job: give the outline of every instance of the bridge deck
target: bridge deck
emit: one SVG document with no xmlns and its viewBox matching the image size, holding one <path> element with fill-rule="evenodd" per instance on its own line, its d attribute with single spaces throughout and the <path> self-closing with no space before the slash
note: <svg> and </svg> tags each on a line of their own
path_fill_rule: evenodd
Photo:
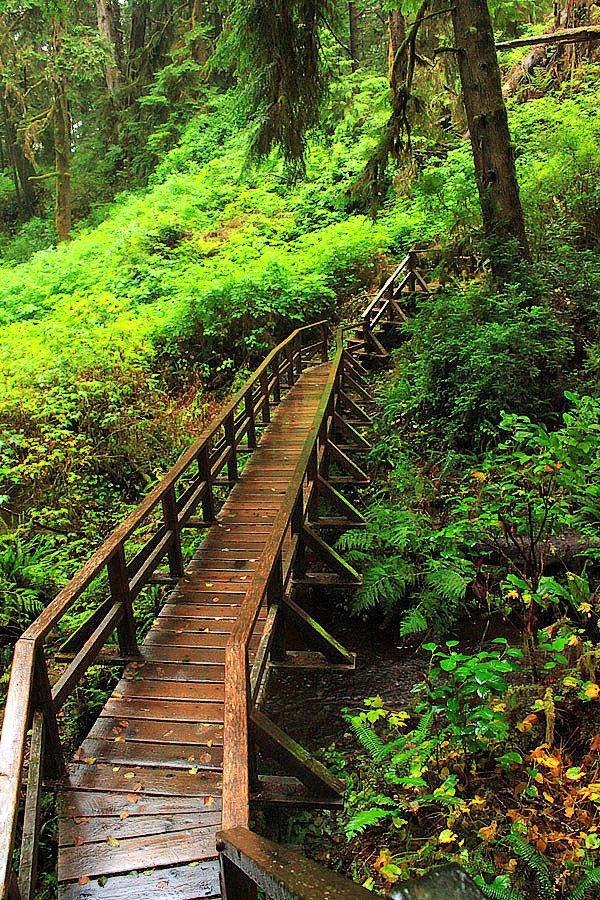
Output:
<svg viewBox="0 0 600 900">
<path fill-rule="evenodd" d="M 272 420 L 176 589 L 169 597 L 143 643 L 141 662 L 130 664 L 70 766 L 59 799 L 59 897 L 63 900 L 113 900 L 160 896 L 182 900 L 219 897 L 215 836 L 220 827 L 225 645 L 247 591 L 322 396 L 329 371 L 327 363 L 306 371 L 273 412 Z M 252 642 L 259 644 L 261 619 Z"/>
</svg>

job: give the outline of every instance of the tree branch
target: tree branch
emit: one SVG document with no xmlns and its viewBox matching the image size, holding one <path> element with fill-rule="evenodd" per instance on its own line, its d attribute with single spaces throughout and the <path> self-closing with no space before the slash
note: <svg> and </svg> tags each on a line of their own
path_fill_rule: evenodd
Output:
<svg viewBox="0 0 600 900">
<path fill-rule="evenodd" d="M 600 26 L 590 25 L 581 27 L 566 29 L 561 31 L 539 35 L 520 38 L 496 43 L 496 50 L 504 50 L 522 47 L 549 44 L 588 42 L 600 40 Z"/>
</svg>

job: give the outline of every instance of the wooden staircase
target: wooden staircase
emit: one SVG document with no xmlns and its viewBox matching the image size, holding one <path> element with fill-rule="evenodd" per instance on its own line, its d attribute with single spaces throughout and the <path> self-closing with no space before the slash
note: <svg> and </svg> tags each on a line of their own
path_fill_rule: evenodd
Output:
<svg viewBox="0 0 600 900">
<path fill-rule="evenodd" d="M 264 714 L 260 702 L 271 666 L 354 667 L 354 657 L 306 613 L 297 598 L 297 586 L 356 586 L 361 576 L 332 548 L 330 534 L 365 522 L 343 488 L 369 484 L 359 456 L 370 448 L 363 431 L 371 422 L 372 400 L 364 375 L 369 356 L 382 357 L 377 330 L 400 317 L 399 294 L 424 285 L 410 253 L 366 310 L 359 327 L 366 343 L 360 347 L 346 337 L 356 326 L 338 329 L 333 342 L 326 321 L 297 330 L 271 353 L 217 419 L 104 544 L 17 642 L 0 742 L 0 900 L 32 900 L 36 895 L 41 793 L 44 786 L 57 791 L 59 897 L 63 900 L 163 898 L 256 898 L 260 877 L 250 878 L 234 845 L 266 853 L 270 845 L 249 832 L 251 803 L 339 804 L 344 785 Z M 64 761 L 59 724 L 60 712 L 92 664 L 122 665 L 122 675 L 72 760 Z M 60 675 L 50 685 L 46 647 L 56 656 L 55 628 L 74 607 L 92 610 L 85 621 L 64 641 L 58 655 L 65 663 Z M 330 885 L 324 893 L 277 893 L 277 897 L 359 897 L 368 893 L 328 872 L 309 870 L 313 884 Z M 164 590 L 164 600 L 145 636 L 140 636 L 137 618 L 144 609 L 144 590 Z M 282 776 L 260 776 L 260 759 L 275 758 Z M 203 536 L 186 566 L 184 555 L 189 529 Z M 222 850 L 220 878 L 217 844 Z M 228 840 L 216 837 L 227 828 Z"/>
</svg>

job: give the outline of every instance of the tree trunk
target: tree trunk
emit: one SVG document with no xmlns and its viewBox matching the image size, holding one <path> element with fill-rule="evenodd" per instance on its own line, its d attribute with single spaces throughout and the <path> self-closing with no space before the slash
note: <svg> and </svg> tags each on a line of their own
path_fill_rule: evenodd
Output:
<svg viewBox="0 0 600 900">
<path fill-rule="evenodd" d="M 389 51 L 388 56 L 388 66 L 390 85 L 394 94 L 398 86 L 397 69 L 397 54 L 406 37 L 406 24 L 405 19 L 400 10 L 390 10 L 388 18 Z"/>
<path fill-rule="evenodd" d="M 360 42 L 359 16 L 357 6 L 354 2 L 348 2 L 349 29 L 349 46 L 352 71 L 355 72 L 359 68 Z"/>
<path fill-rule="evenodd" d="M 0 104 L 2 109 L 6 142 L 17 198 L 22 215 L 26 218 L 33 216 L 37 210 L 38 199 L 36 190 L 31 179 L 35 176 L 35 170 L 31 161 L 27 156 L 21 143 L 18 138 L 18 131 L 12 116 L 5 88 L 0 90 Z"/>
<path fill-rule="evenodd" d="M 70 180 L 71 138 L 70 118 L 65 79 L 61 78 L 55 82 L 54 101 L 55 105 L 54 114 L 54 133 L 56 184 L 56 208 L 55 221 L 58 240 L 65 241 L 70 238 L 71 224 L 71 187 Z"/>
<path fill-rule="evenodd" d="M 134 0 L 132 11 L 130 38 L 129 42 L 128 67 L 129 74 L 131 81 L 139 74 L 140 64 L 139 56 L 144 47 L 146 40 L 146 35 L 148 11 L 148 5 L 147 0 Z"/>
<path fill-rule="evenodd" d="M 121 85 L 120 32 L 117 16 L 119 15 L 118 4 L 113 4 L 113 0 L 96 0 L 96 6 L 98 29 L 99 34 L 107 46 L 109 52 L 105 65 L 105 73 L 107 86 L 109 94 L 113 99 Z"/>
<path fill-rule="evenodd" d="M 502 94 L 501 80 L 487 0 L 456 0 L 452 9 L 453 29 L 463 95 L 473 153 L 476 180 L 482 213 L 484 230 L 493 273 L 501 282 L 509 277 L 514 263 L 529 257 L 529 252 L 506 110 Z"/>
<path fill-rule="evenodd" d="M 195 60 L 199 65 L 204 66 L 210 57 L 211 49 L 206 34 L 200 34 L 193 40 L 192 51 Z M 191 20 L 192 28 L 196 28 L 200 25 L 207 25 L 207 17 L 204 0 L 193 0 L 191 12 Z"/>
</svg>

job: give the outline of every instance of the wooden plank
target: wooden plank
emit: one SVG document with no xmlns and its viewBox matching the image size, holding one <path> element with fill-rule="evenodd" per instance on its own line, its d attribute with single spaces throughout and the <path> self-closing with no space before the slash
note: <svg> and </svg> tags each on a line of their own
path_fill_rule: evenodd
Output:
<svg viewBox="0 0 600 900">
<path fill-rule="evenodd" d="M 220 796 L 222 788 L 221 777 L 216 773 L 201 771 L 196 774 L 189 772 L 183 773 L 176 769 L 123 767 L 115 773 L 110 765 L 99 763 L 88 764 L 78 763 L 69 763 L 64 784 L 65 789 L 85 790 L 98 792 L 148 794 L 170 797 L 189 797 Z"/>
<path fill-rule="evenodd" d="M 141 678 L 137 681 L 129 680 L 120 682 L 113 696 L 129 699 L 146 698 L 151 699 L 197 701 L 215 703 L 223 703 L 224 683 L 204 683 L 200 685 L 194 682 L 164 681 Z"/>
<path fill-rule="evenodd" d="M 75 880 L 84 875 L 89 877 L 125 873 L 154 866 L 158 860 L 163 865 L 168 866 L 210 859 L 216 856 L 215 842 L 216 828 L 212 827 L 191 829 L 184 833 L 166 834 L 122 839 L 117 847 L 112 847 L 106 842 L 102 843 L 86 844 L 80 847 L 64 847 L 59 855 L 58 862 L 58 877 L 60 881 Z"/>
<path fill-rule="evenodd" d="M 91 731 L 89 737 L 97 739 L 114 739 L 119 737 L 140 742 L 195 745 L 202 746 L 212 745 L 217 746 L 223 746 L 223 725 L 218 723 L 174 722 L 162 720 L 134 719 L 120 719 L 109 716 L 101 716 L 96 721 Z"/>
<path fill-rule="evenodd" d="M 73 884 L 59 886 L 59 900 L 132 900 L 136 898 L 164 897 L 168 900 L 214 900 L 220 896 L 218 862 L 213 860 L 192 866 L 185 865 L 139 872 L 126 876 L 110 877 L 107 882 L 91 880 L 84 886 Z"/>
<path fill-rule="evenodd" d="M 138 699 L 132 700 L 111 697 L 104 708 L 103 714 L 116 717 L 125 720 L 133 718 L 142 718 L 180 722 L 207 722 L 222 724 L 223 720 L 222 704 L 207 702 L 156 700 L 146 699 L 142 700 Z"/>
<path fill-rule="evenodd" d="M 221 820 L 220 810 L 212 811 L 209 806 L 206 812 L 200 811 L 194 813 L 163 815 L 131 815 L 126 800 L 120 813 L 127 813 L 126 817 L 122 818 L 118 815 L 92 817 L 78 817 L 78 822 L 73 818 L 61 820 L 60 831 L 60 846 L 81 846 L 82 844 L 106 841 L 109 835 L 117 839 L 180 832 L 199 827 L 204 828 L 218 826 Z"/>
<path fill-rule="evenodd" d="M 170 744 L 157 744 L 146 742 L 123 741 L 119 742 L 87 738 L 80 747 L 81 757 L 93 758 L 100 762 L 109 762 L 113 765 L 136 766 L 163 766 L 188 771 L 194 768 L 206 770 L 218 770 L 222 769 L 223 752 L 221 747 L 210 747 L 198 745 L 187 745 L 182 743 Z"/>
<path fill-rule="evenodd" d="M 104 791 L 99 792 L 70 790 L 64 790 L 58 796 L 58 815 L 61 822 L 70 819 L 92 819 L 96 817 L 117 817 L 124 809 L 132 819 L 138 816 L 159 816 L 195 814 L 200 810 L 221 811 L 221 798 L 210 796 L 207 804 L 204 797 L 144 795 L 137 792 L 124 793 Z"/>
</svg>

